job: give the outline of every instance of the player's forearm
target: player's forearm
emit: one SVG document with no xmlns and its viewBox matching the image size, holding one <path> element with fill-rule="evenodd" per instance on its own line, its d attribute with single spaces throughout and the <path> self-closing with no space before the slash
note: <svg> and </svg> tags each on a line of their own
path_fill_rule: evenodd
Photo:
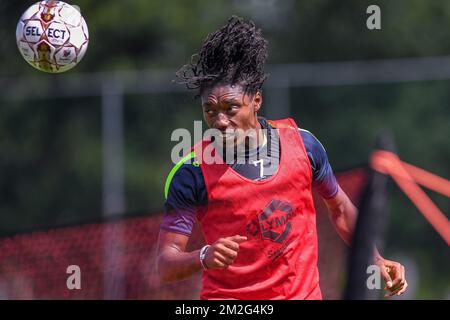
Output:
<svg viewBox="0 0 450 320">
<path fill-rule="evenodd" d="M 335 227 L 339 235 L 344 241 L 347 245 L 351 245 L 353 234 L 356 219 L 357 211 L 355 207 L 348 206 L 348 207 L 339 208 L 334 210 L 333 214 Z"/>
<path fill-rule="evenodd" d="M 199 250 L 194 251 L 190 252 L 180 252 L 174 248 L 168 248 L 159 255 L 157 262 L 158 271 L 161 279 L 164 282 L 170 282 L 179 281 L 188 278 L 202 269 L 199 257 Z"/>
<path fill-rule="evenodd" d="M 330 212 L 330 217 L 333 224 L 339 236 L 343 239 L 346 244 L 351 245 L 353 234 L 354 229 L 356 222 L 358 211 L 346 194 L 339 188 L 338 195 L 332 199 L 325 200 L 325 202 Z"/>
<path fill-rule="evenodd" d="M 331 219 L 339 235 L 344 241 L 348 245 L 350 246 L 352 241 L 354 230 L 356 223 L 358 212 L 358 210 L 347 196 L 341 197 L 340 201 L 327 201 L 326 203 L 331 213 Z M 374 247 L 373 258 L 374 256 L 374 262 L 383 258 L 376 247 Z"/>
</svg>

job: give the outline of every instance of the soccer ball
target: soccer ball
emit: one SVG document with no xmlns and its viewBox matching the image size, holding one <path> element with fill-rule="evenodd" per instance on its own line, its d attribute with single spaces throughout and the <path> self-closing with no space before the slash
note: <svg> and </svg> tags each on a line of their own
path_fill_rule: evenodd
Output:
<svg viewBox="0 0 450 320">
<path fill-rule="evenodd" d="M 51 73 L 60 73 L 68 70 L 74 67 L 83 57 L 87 49 L 89 38 L 88 29 L 85 21 L 78 10 L 74 7 L 61 1 L 48 0 L 39 2 L 28 8 L 19 20 L 16 30 L 16 38 L 18 47 L 21 54 L 26 61 L 34 67 L 39 70 Z"/>
</svg>

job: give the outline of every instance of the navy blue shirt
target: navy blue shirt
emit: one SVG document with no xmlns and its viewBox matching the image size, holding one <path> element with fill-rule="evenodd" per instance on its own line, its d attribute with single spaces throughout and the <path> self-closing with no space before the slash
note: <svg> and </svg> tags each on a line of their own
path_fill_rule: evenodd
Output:
<svg viewBox="0 0 450 320">
<path fill-rule="evenodd" d="M 165 214 L 162 221 L 161 228 L 167 231 L 190 235 L 196 219 L 196 208 L 207 206 L 208 198 L 206 188 L 201 169 L 194 158 L 176 166 L 172 171 L 166 183 L 166 191 Z M 315 136 L 307 130 L 299 129 L 299 133 L 303 141 L 311 166 L 313 178 L 313 183 L 319 193 L 322 197 L 327 199 L 335 196 L 338 190 L 338 185 L 324 148 Z M 251 164 L 246 165 L 239 165 L 232 168 L 248 178 L 255 180 L 259 178 L 254 171 L 259 172 L 259 169 Z M 273 129 L 264 118 L 259 118 L 262 128 Z M 267 178 L 271 175 L 262 177 Z"/>
</svg>

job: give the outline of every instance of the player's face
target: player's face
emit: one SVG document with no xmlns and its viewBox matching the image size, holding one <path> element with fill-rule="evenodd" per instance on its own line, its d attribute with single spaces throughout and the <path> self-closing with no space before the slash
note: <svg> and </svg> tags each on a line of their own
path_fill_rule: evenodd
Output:
<svg viewBox="0 0 450 320">
<path fill-rule="evenodd" d="M 232 144 L 240 144 L 246 137 L 241 132 L 248 132 L 253 129 L 255 131 L 260 130 L 260 125 L 257 119 L 257 114 L 262 102 L 262 97 L 260 92 L 253 94 L 244 93 L 243 87 L 239 85 L 218 84 L 213 87 L 205 89 L 202 93 L 201 97 L 204 119 L 209 127 L 220 130 L 224 143 L 235 142 Z"/>
</svg>

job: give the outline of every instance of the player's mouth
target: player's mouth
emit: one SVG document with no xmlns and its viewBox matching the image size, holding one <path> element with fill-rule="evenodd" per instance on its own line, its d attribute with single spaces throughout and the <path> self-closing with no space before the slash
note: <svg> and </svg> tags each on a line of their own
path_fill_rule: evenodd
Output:
<svg viewBox="0 0 450 320">
<path fill-rule="evenodd" d="M 220 138 L 225 139 L 229 139 L 234 138 L 238 135 L 234 132 L 223 132 L 222 134 L 222 131 L 219 137 Z"/>
</svg>

